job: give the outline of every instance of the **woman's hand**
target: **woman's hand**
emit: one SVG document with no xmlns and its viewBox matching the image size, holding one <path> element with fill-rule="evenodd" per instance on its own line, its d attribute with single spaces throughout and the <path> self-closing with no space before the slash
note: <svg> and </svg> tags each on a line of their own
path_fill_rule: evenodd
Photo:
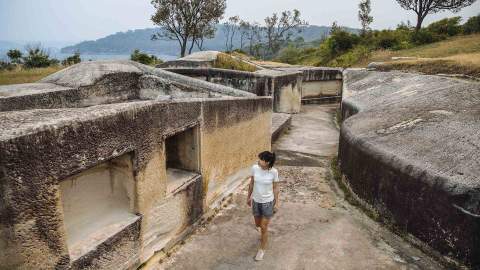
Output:
<svg viewBox="0 0 480 270">
<path fill-rule="evenodd" d="M 250 208 L 252 205 L 252 199 L 251 198 L 247 198 L 247 204 Z"/>
<path fill-rule="evenodd" d="M 273 212 L 276 213 L 278 212 L 279 205 L 277 201 L 275 201 L 273 208 Z"/>
</svg>

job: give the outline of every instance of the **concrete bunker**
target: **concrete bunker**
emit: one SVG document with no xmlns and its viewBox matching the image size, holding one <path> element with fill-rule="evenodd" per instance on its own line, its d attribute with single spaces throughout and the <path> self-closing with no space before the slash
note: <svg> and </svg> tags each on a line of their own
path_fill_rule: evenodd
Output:
<svg viewBox="0 0 480 270">
<path fill-rule="evenodd" d="M 264 67 L 254 72 L 232 70 L 213 68 L 210 66 L 192 66 L 190 62 L 180 58 L 178 61 L 172 61 L 164 63 L 158 67 L 168 71 L 198 79 L 203 80 L 256 94 L 258 96 L 270 96 L 274 99 L 273 106 L 273 111 L 277 113 L 287 113 L 294 114 L 300 112 L 301 104 L 333 102 L 337 102 L 341 100 L 342 90 L 342 70 L 338 68 L 308 67 L 291 66 L 287 67 Z M 205 58 L 205 55 L 201 53 L 194 53 L 190 56 L 196 60 Z"/>
<path fill-rule="evenodd" d="M 199 127 L 191 127 L 168 136 L 165 140 L 165 153 L 167 182 L 167 195 L 176 192 L 190 183 L 200 177 L 200 160 L 199 151 L 200 147 L 199 142 Z"/>
<path fill-rule="evenodd" d="M 182 239 L 203 216 L 213 212 L 219 202 L 246 178 L 244 172 L 255 160 L 255 154 L 271 146 L 272 99 L 225 86 L 194 79 L 129 61 L 100 61 L 77 64 L 50 76 L 39 83 L 0 87 L 0 254 L 0 266 L 10 269 L 134 269 L 147 261 L 157 252 L 170 247 Z M 229 145 L 228 152 L 218 150 L 219 145 Z M 211 183 L 216 183 L 210 191 Z"/>
<path fill-rule="evenodd" d="M 125 154 L 70 177 L 60 182 L 60 194 L 63 211 L 63 218 L 66 235 L 67 246 L 71 260 L 73 261 L 86 254 L 108 239 L 141 218 L 134 213 L 134 181 L 131 158 L 130 154 Z"/>
</svg>

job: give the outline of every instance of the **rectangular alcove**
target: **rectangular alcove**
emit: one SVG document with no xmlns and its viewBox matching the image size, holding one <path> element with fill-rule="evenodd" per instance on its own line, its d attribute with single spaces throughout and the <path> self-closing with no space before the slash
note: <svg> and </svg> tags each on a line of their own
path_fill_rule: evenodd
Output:
<svg viewBox="0 0 480 270">
<path fill-rule="evenodd" d="M 72 261 L 76 260 L 89 252 L 139 219 L 134 213 L 134 180 L 131 156 L 127 154 L 103 163 L 71 177 L 60 182 L 61 198 L 68 250 Z"/>
<path fill-rule="evenodd" d="M 200 176 L 199 151 L 199 132 L 198 127 L 193 127 L 166 138 L 165 143 L 165 151 L 167 174 L 167 195 L 178 192 L 184 188 L 190 183 L 196 180 Z"/>
</svg>

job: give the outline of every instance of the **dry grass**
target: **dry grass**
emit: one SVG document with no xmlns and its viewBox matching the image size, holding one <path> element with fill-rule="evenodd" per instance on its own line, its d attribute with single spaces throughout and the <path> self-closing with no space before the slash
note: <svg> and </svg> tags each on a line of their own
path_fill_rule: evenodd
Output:
<svg viewBox="0 0 480 270">
<path fill-rule="evenodd" d="M 460 54 L 476 53 L 480 52 L 480 34 L 474 34 L 476 35 L 460 36 L 456 37 L 443 41 L 410 49 L 398 51 L 398 52 L 395 56 L 408 56 L 428 58 L 434 58 L 445 57 Z"/>
<path fill-rule="evenodd" d="M 385 70 L 396 70 L 413 71 L 428 74 L 461 74 L 477 78 L 480 78 L 480 53 L 473 53 L 469 54 L 462 54 L 439 58 L 424 58 L 413 60 L 392 61 L 384 63 L 381 68 Z"/>
<path fill-rule="evenodd" d="M 373 52 L 369 58 L 356 65 L 358 67 L 364 67 L 373 62 L 385 62 L 380 69 L 387 70 L 398 70 L 419 72 L 427 74 L 462 74 L 480 79 L 480 34 L 475 35 L 463 36 L 456 37 L 443 41 L 406 50 L 394 51 L 384 50 Z M 417 59 L 399 60 L 392 60 L 392 57 L 417 57 Z"/>
<path fill-rule="evenodd" d="M 474 53 L 480 53 L 480 34 L 474 34 L 476 35 L 460 36 L 443 41 L 435 43 L 404 50 L 395 51 L 385 50 L 379 50 L 372 53 L 370 57 L 355 65 L 357 67 L 364 67 L 373 62 L 381 62 L 390 61 L 392 57 L 408 57 L 431 58 L 442 58 L 462 54 L 462 55 Z"/>
<path fill-rule="evenodd" d="M 231 56 L 227 54 L 223 53 L 219 53 L 215 62 L 214 65 L 215 68 L 230 69 L 232 70 L 247 71 L 253 72 L 257 70 L 257 67 L 251 64 L 246 62 L 239 59 L 234 58 Z"/>
<path fill-rule="evenodd" d="M 285 63 L 270 61 L 263 61 L 257 60 L 259 61 L 253 61 L 254 63 L 263 67 L 269 68 L 278 67 L 291 67 L 292 65 Z"/>
<path fill-rule="evenodd" d="M 230 52 L 232 53 L 228 53 L 238 59 L 241 59 L 245 61 L 253 63 L 256 65 L 264 67 L 289 67 L 292 65 L 285 63 L 270 61 L 265 61 L 256 59 L 251 56 L 242 53 L 236 52 Z"/>
<path fill-rule="evenodd" d="M 42 68 L 28 69 L 24 69 L 18 68 L 14 70 L 10 71 L 0 71 L 0 85 L 18 84 L 23 83 L 30 83 L 35 82 L 45 77 L 62 69 L 62 66 L 57 66 L 53 67 Z"/>
</svg>

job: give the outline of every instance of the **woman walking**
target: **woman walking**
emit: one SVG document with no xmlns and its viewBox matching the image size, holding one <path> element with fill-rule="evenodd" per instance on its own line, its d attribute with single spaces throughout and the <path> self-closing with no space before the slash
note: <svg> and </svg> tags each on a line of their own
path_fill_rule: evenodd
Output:
<svg viewBox="0 0 480 270">
<path fill-rule="evenodd" d="M 247 203 L 252 209 L 256 227 L 261 233 L 261 243 L 255 259 L 258 261 L 262 260 L 267 246 L 268 234 L 268 227 L 270 219 L 277 210 L 279 205 L 278 200 L 279 189 L 278 184 L 279 181 L 278 172 L 273 166 L 275 162 L 275 154 L 268 151 L 258 154 L 258 164 L 252 165 L 248 194 Z"/>
</svg>

